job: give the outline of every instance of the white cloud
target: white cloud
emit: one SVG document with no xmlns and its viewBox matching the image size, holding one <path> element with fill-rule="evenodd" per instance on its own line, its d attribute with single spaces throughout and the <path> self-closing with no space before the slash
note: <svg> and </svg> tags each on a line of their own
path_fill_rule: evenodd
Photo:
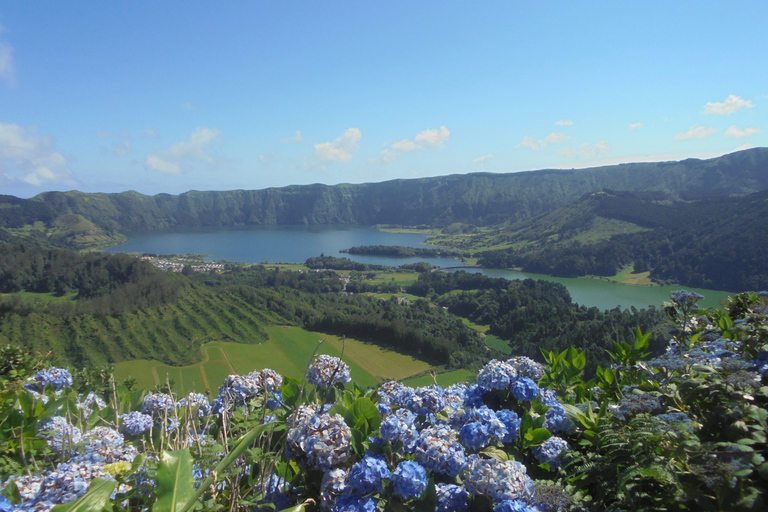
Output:
<svg viewBox="0 0 768 512">
<path fill-rule="evenodd" d="M 417 133 L 414 139 L 405 139 L 392 143 L 389 148 L 385 149 L 376 161 L 379 163 L 385 163 L 390 162 L 409 152 L 420 150 L 431 150 L 443 148 L 446 140 L 451 136 L 451 131 L 446 126 L 442 126 L 438 129 L 427 129 Z"/>
<path fill-rule="evenodd" d="M 543 140 L 536 141 L 530 136 L 524 136 L 523 139 L 516 147 L 521 147 L 521 146 L 530 148 L 537 151 L 542 150 L 546 146 L 546 142 Z"/>
<path fill-rule="evenodd" d="M 491 153 L 475 158 L 473 161 L 475 163 L 482 164 L 495 156 Z"/>
<path fill-rule="evenodd" d="M 297 130 L 293 136 L 285 138 L 284 138 L 280 141 L 284 143 L 295 142 L 299 142 L 303 141 L 303 135 L 301 131 Z"/>
<path fill-rule="evenodd" d="M 357 147 L 357 143 L 362 137 L 362 132 L 357 128 L 353 127 L 347 129 L 343 134 L 332 142 L 318 143 L 314 145 L 316 158 L 322 161 L 335 161 L 344 162 L 352 159 L 352 153 Z"/>
<path fill-rule="evenodd" d="M 676 140 L 703 139 L 716 132 L 716 128 L 709 128 L 702 126 L 693 126 L 687 132 L 683 132 L 674 136 Z"/>
<path fill-rule="evenodd" d="M 610 149 L 605 140 L 599 140 L 595 145 L 595 147 L 600 154 L 604 154 L 610 152 Z"/>
<path fill-rule="evenodd" d="M 637 122 L 629 125 L 629 129 L 632 130 L 640 129 L 643 127 L 643 123 L 641 122 Z"/>
<path fill-rule="evenodd" d="M 743 129 L 734 125 L 728 128 L 725 133 L 725 137 L 730 138 L 741 138 L 750 136 L 761 132 L 761 130 L 757 128 L 751 127 L 745 128 Z"/>
<path fill-rule="evenodd" d="M 571 126 L 575 123 L 572 120 L 568 119 L 566 120 L 559 120 L 555 122 L 555 125 L 558 126 Z"/>
<path fill-rule="evenodd" d="M 546 142 L 552 144 L 561 142 L 569 139 L 570 138 L 567 134 L 555 132 L 551 132 L 545 139 Z"/>
<path fill-rule="evenodd" d="M 0 41 L 0 79 L 6 82 L 7 85 L 13 86 L 16 82 L 16 78 L 15 64 L 13 56 L 13 48 L 8 44 Z"/>
<path fill-rule="evenodd" d="M 596 155 L 608 153 L 610 149 L 605 140 L 601 140 L 596 143 L 592 145 L 588 143 L 584 143 L 580 146 L 579 151 L 581 155 L 587 158 L 594 158 Z"/>
<path fill-rule="evenodd" d="M 575 156 L 575 152 L 572 148 L 568 147 L 562 147 L 559 152 L 560 154 L 569 158 Z"/>
<path fill-rule="evenodd" d="M 198 127 L 187 140 L 177 142 L 168 148 L 156 151 L 147 157 L 146 163 L 148 167 L 164 174 L 182 174 L 184 165 L 190 162 L 199 161 L 209 165 L 216 165 L 216 160 L 209 155 L 206 150 L 210 143 L 220 137 L 221 132 L 216 129 Z"/>
<path fill-rule="evenodd" d="M 143 131 L 144 134 L 150 137 L 154 138 L 158 137 L 158 135 L 156 131 L 154 129 L 150 128 L 144 128 Z"/>
<path fill-rule="evenodd" d="M 415 140 L 417 144 L 417 149 L 432 149 L 441 147 L 450 136 L 450 131 L 446 126 L 442 126 L 438 129 L 428 129 L 421 132 L 416 135 Z"/>
<path fill-rule="evenodd" d="M 132 144 L 130 138 L 125 138 L 113 148 L 113 153 L 118 156 L 124 156 L 133 153 Z"/>
<path fill-rule="evenodd" d="M 745 99 L 737 95 L 731 94 L 726 99 L 724 102 L 708 102 L 705 106 L 705 113 L 709 114 L 724 115 L 732 114 L 743 108 L 750 108 L 754 107 L 753 102 Z"/>
<path fill-rule="evenodd" d="M 67 159 L 63 154 L 55 150 L 52 138 L 31 133 L 25 128 L 19 125 L 0 122 L 0 172 L 8 179 L 12 181 L 19 180 L 34 186 L 40 186 L 50 182 L 71 182 L 71 172 L 67 165 Z"/>
<path fill-rule="evenodd" d="M 552 132 L 544 139 L 536 140 L 530 136 L 525 136 L 521 142 L 515 147 L 527 147 L 533 150 L 539 151 L 544 149 L 549 144 L 554 144 L 562 142 L 569 139 L 571 137 L 566 134 L 558 132 Z"/>
</svg>

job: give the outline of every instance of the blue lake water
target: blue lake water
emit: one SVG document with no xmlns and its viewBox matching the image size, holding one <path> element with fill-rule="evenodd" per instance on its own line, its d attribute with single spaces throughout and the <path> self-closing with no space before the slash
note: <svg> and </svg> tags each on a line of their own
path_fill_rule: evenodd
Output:
<svg viewBox="0 0 768 512">
<path fill-rule="evenodd" d="M 248 263 L 303 263 L 307 258 L 320 255 L 346 257 L 359 262 L 392 266 L 425 261 L 440 267 L 458 266 L 462 263 L 452 258 L 401 258 L 349 255 L 339 252 L 354 246 L 373 245 L 396 245 L 412 247 L 424 247 L 425 235 L 406 233 L 391 233 L 365 227 L 339 226 L 257 226 L 259 227 L 198 229 L 192 230 L 156 231 L 132 234 L 129 242 L 106 250 L 110 252 L 128 252 L 166 254 L 207 254 L 209 259 Z M 508 270 L 483 269 L 470 271 L 480 272 L 491 277 L 503 277 L 509 279 L 543 279 L 565 284 L 575 303 L 606 309 L 635 307 L 639 309 L 653 305 L 659 308 L 673 290 L 681 290 L 681 286 L 647 287 L 623 285 L 598 279 L 580 278 L 559 278 Z M 715 307 L 728 296 L 728 292 L 686 288 L 704 295 L 706 299 L 699 304 L 706 307 Z"/>
</svg>

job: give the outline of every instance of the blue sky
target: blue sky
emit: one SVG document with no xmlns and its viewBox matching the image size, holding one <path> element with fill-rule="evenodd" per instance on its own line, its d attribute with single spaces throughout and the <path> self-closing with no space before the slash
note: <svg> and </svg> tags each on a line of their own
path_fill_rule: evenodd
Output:
<svg viewBox="0 0 768 512">
<path fill-rule="evenodd" d="M 357 183 L 482 171 L 509 172 L 549 168 L 577 168 L 624 162 L 707 158 L 750 147 L 768 146 L 768 1 L 627 1 L 479 2 L 439 1 L 199 1 L 113 2 L 4 0 L 0 5 L 0 192 L 28 198 L 42 191 L 75 189 L 90 192 L 180 193 L 189 190 L 254 189 L 308 183 Z"/>
</svg>

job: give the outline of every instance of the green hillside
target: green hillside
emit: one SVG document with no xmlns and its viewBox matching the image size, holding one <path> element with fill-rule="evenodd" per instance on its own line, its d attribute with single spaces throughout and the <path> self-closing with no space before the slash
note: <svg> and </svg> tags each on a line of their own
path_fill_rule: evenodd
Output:
<svg viewBox="0 0 768 512">
<path fill-rule="evenodd" d="M 650 272 L 650 277 L 659 282 L 671 282 L 693 287 L 739 291 L 768 288 L 768 202 L 768 192 L 763 191 L 737 198 L 730 197 L 691 202 L 676 201 L 673 197 L 661 194 L 637 194 L 607 190 L 586 195 L 580 200 L 557 210 L 518 224 L 477 235 L 454 237 L 453 242 L 458 248 L 478 251 L 480 265 L 500 268 L 517 267 L 526 271 L 568 277 L 587 275 L 612 276 L 631 264 L 636 272 Z M 482 251 L 483 247 L 496 246 L 493 250 Z"/>
<path fill-rule="evenodd" d="M 47 230 L 38 240 L 56 244 L 82 245 L 89 241 L 87 236 L 54 238 L 54 223 L 63 215 L 80 215 L 103 232 L 90 243 L 104 244 L 108 238 L 138 230 L 187 227 L 280 224 L 290 225 L 303 224 L 422 225 L 444 227 L 456 223 L 484 226 L 518 222 L 557 209 L 589 193 L 603 189 L 642 192 L 658 192 L 688 201 L 748 194 L 768 188 L 768 148 L 755 148 L 708 160 L 689 159 L 680 162 L 638 163 L 578 170 L 546 170 L 501 174 L 479 173 L 362 184 L 292 186 L 259 190 L 192 191 L 176 196 L 165 194 L 150 196 L 131 191 L 117 194 L 71 192 L 47 192 L 28 200 L 0 195 L 0 240 L 24 234 L 21 230 L 38 222 Z"/>
</svg>

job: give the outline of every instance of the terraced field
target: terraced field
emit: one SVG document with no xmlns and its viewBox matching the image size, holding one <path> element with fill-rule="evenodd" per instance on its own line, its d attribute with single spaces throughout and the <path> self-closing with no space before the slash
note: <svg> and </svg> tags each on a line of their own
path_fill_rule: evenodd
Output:
<svg viewBox="0 0 768 512">
<path fill-rule="evenodd" d="M 233 341 L 246 344 L 267 340 L 267 333 L 262 326 L 278 321 L 237 296 L 224 293 L 210 293 L 202 288 L 183 295 L 176 303 L 147 308 L 118 316 L 70 315 L 61 316 L 32 312 L 28 318 L 17 315 L 8 315 L 0 325 L 0 343 L 17 343 L 25 345 L 35 352 L 46 353 L 50 351 L 53 357 L 65 361 L 71 361 L 77 366 L 91 365 L 96 366 L 142 357 L 177 365 L 190 364 L 199 360 L 201 345 L 213 341 Z M 44 296 L 34 300 L 54 300 Z M 24 300 L 33 300 L 27 294 Z"/>
<path fill-rule="evenodd" d="M 164 382 L 168 378 L 174 381 L 174 389 L 179 395 L 191 391 L 217 393 L 219 385 L 230 374 L 244 374 L 256 369 L 271 368 L 285 376 L 302 378 L 315 350 L 320 353 L 341 357 L 349 364 L 353 381 L 364 387 L 373 386 L 390 379 L 400 380 L 435 369 L 430 364 L 371 344 L 348 338 L 344 340 L 336 336 L 311 332 L 297 327 L 273 326 L 264 328 L 270 337 L 256 344 L 245 344 L 222 341 L 213 341 L 202 346 L 203 361 L 197 364 L 180 367 L 169 366 L 156 361 L 139 360 L 123 362 L 115 364 L 115 377 L 119 382 L 129 377 L 136 378 L 139 386 L 149 389 Z"/>
</svg>

